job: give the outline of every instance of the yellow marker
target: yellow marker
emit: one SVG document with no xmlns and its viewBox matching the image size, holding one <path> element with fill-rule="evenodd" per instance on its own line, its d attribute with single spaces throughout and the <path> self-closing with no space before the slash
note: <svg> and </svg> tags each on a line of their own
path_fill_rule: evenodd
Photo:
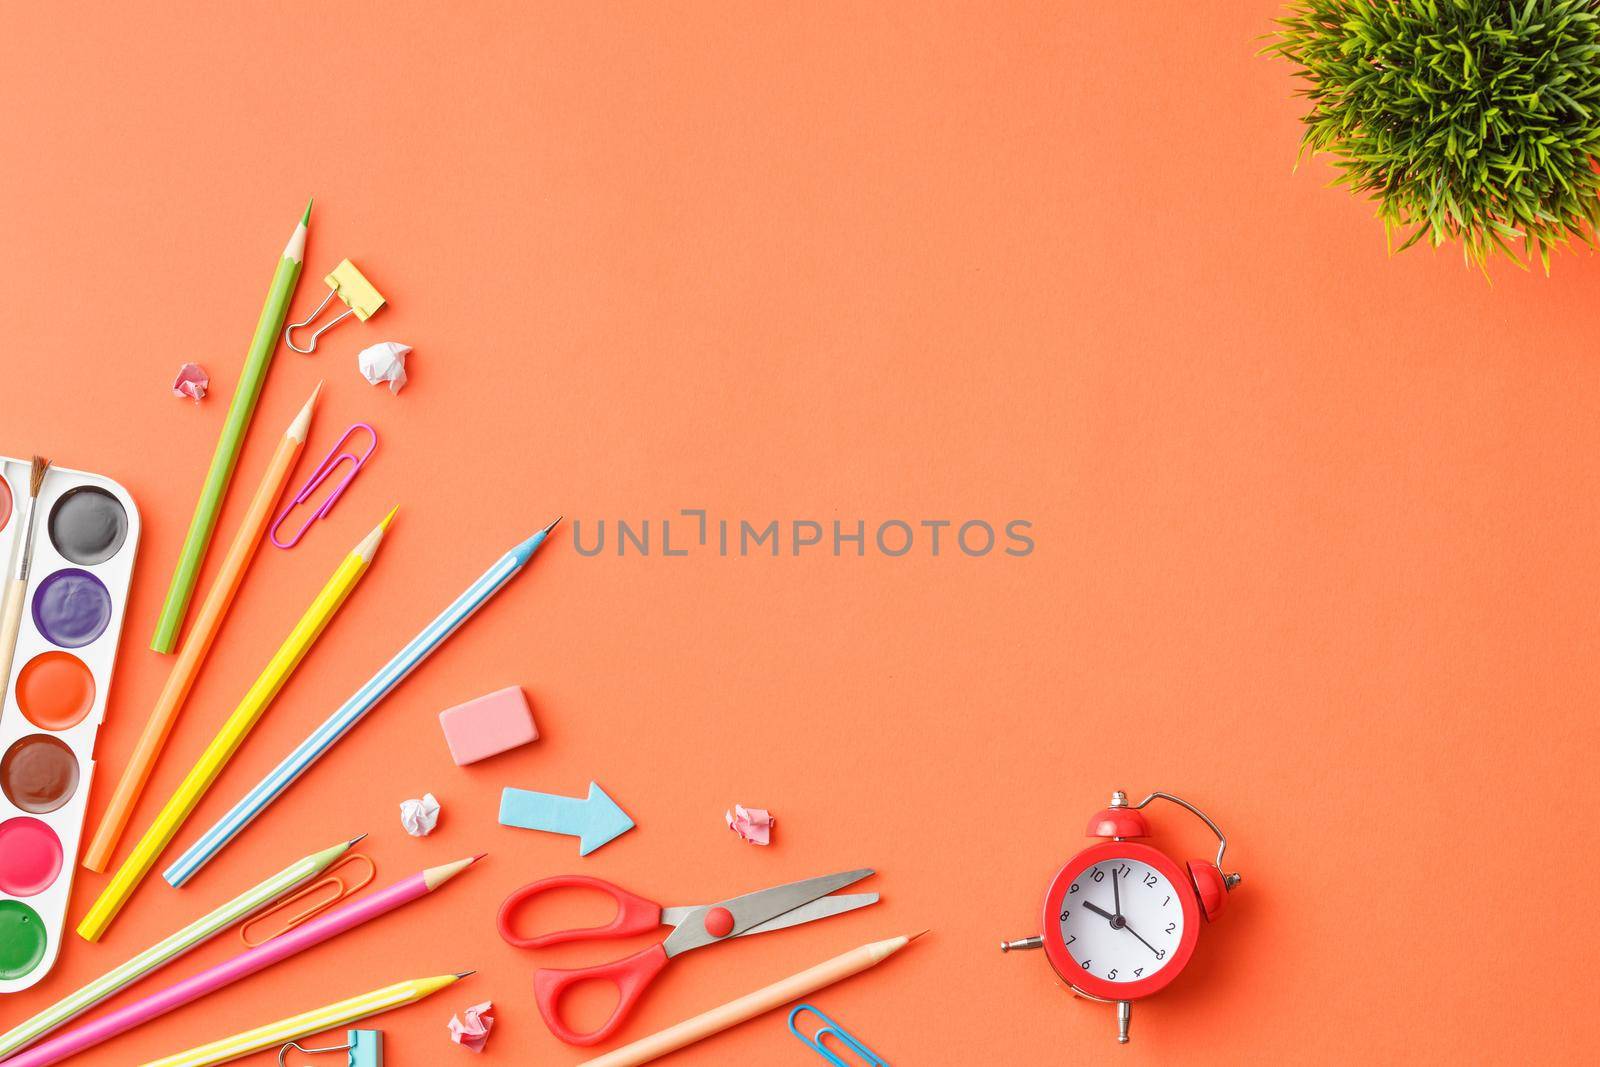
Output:
<svg viewBox="0 0 1600 1067">
<path fill-rule="evenodd" d="M 396 508 L 342 561 L 217 734 L 99 896 L 77 928 L 78 935 L 92 942 L 99 939 L 258 721 L 368 569 Z"/>
<path fill-rule="evenodd" d="M 209 1067 L 261 1051 L 280 1047 L 291 1041 L 341 1027 L 379 1013 L 419 1001 L 451 985 L 474 972 L 464 972 L 402 982 L 272 1023 L 170 1056 L 147 1062 L 141 1067 Z"/>
</svg>

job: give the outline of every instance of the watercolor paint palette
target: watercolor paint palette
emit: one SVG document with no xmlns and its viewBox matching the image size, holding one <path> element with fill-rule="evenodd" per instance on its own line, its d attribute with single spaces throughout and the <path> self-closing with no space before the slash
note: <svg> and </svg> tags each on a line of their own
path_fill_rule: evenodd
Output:
<svg viewBox="0 0 1600 1067">
<path fill-rule="evenodd" d="M 107 478 L 68 469 L 51 468 L 40 487 L 31 567 L 12 671 L 0 709 L 0 995 L 28 988 L 49 973 L 59 952 L 92 776 L 94 739 L 104 715 L 140 532 L 140 516 L 128 492 Z M 8 569 L 20 538 L 30 463 L 0 456 L 0 565 Z"/>
</svg>

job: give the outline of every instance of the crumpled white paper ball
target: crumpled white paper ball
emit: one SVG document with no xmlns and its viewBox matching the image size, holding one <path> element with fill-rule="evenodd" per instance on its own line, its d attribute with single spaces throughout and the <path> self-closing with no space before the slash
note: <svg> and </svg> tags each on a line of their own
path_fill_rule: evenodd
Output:
<svg viewBox="0 0 1600 1067">
<path fill-rule="evenodd" d="M 388 382 L 391 394 L 397 394 L 407 382 L 405 359 L 412 350 L 411 346 L 395 342 L 381 342 L 362 350 L 358 355 L 358 369 L 369 384 Z"/>
<path fill-rule="evenodd" d="M 400 805 L 400 816 L 403 827 L 409 835 L 419 837 L 428 835 L 436 826 L 441 808 L 437 800 L 431 793 L 425 793 L 422 798 L 405 800 Z"/>
</svg>

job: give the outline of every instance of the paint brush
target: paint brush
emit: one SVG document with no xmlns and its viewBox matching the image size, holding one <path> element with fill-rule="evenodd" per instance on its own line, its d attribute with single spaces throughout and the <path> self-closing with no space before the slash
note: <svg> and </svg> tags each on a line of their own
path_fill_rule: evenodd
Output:
<svg viewBox="0 0 1600 1067">
<path fill-rule="evenodd" d="M 240 525 L 177 657 L 80 863 L 94 872 L 104 872 L 179 714 L 195 682 L 249 567 L 255 558 L 264 533 L 308 437 L 312 417 L 322 386 L 320 382 L 285 432 L 267 466 Z"/>
<path fill-rule="evenodd" d="M 34 454 L 31 465 L 28 497 L 24 505 L 24 517 L 20 526 L 19 541 L 14 552 L 14 562 L 3 605 L 0 609 L 0 693 L 9 685 L 32 559 L 38 498 L 43 481 L 50 467 L 50 460 Z"/>
</svg>

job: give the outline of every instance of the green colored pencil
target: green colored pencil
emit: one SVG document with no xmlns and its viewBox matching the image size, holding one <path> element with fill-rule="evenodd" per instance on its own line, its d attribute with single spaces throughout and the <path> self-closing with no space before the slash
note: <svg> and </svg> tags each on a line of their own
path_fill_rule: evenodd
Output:
<svg viewBox="0 0 1600 1067">
<path fill-rule="evenodd" d="M 359 841 L 359 837 L 306 856 L 179 931 L 147 949 L 1 1036 L 0 1058 L 4 1058 L 35 1041 L 139 979 L 180 958 L 184 954 L 323 872 Z"/>
<path fill-rule="evenodd" d="M 310 201 L 279 262 L 226 417 L 222 433 L 212 460 L 153 635 L 151 648 L 159 653 L 170 653 L 175 647 L 215 525 L 269 366 L 284 327 L 289 305 L 302 269 L 311 206 Z"/>
</svg>

